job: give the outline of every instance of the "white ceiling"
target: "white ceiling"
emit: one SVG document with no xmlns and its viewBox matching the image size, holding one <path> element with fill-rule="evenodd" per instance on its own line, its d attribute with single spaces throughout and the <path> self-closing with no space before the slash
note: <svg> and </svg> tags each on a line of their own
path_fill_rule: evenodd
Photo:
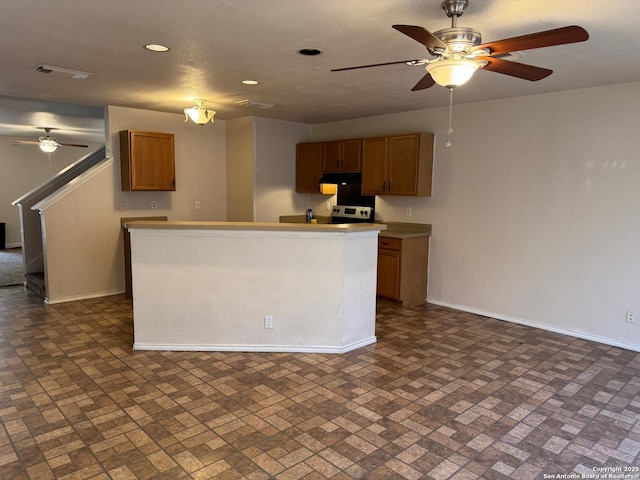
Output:
<svg viewBox="0 0 640 480">
<path fill-rule="evenodd" d="M 433 32 L 451 25 L 437 0 L 1 0 L 0 39 L 3 49 L 0 59 L 0 96 L 90 106 L 114 105 L 178 113 L 199 97 L 208 99 L 208 105 L 223 120 L 251 115 L 307 123 L 319 123 L 447 105 L 448 91 L 438 86 L 412 93 L 410 89 L 424 74 L 424 67 L 411 67 L 403 64 L 342 72 L 330 72 L 334 68 L 425 57 L 426 49 L 417 42 L 391 28 L 392 24 L 420 25 Z M 587 42 L 526 51 L 518 61 L 555 70 L 551 76 L 536 83 L 482 70 L 454 93 L 456 104 L 640 80 L 639 41 L 640 1 L 621 0 L 472 0 L 457 25 L 480 29 L 484 42 L 570 25 L 582 25 L 591 35 Z M 19 115 L 0 100 L 0 134 L 29 134 L 44 125 L 29 112 Z M 33 71 L 41 63 L 92 73 L 85 81 L 58 74 L 44 74 Z M 172 48 L 167 54 L 150 53 L 141 47 L 146 43 L 162 43 Z M 276 105 L 271 109 L 237 106 L 235 102 L 243 99 Z M 324 53 L 314 57 L 300 56 L 298 49 L 315 47 Z M 258 80 L 260 85 L 251 87 L 239 83 L 246 78 Z"/>
</svg>

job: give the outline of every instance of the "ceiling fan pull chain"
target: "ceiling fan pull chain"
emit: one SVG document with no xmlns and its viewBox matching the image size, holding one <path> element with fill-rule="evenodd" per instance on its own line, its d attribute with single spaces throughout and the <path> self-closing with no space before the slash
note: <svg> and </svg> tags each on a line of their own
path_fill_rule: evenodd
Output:
<svg viewBox="0 0 640 480">
<path fill-rule="evenodd" d="M 450 93 L 449 106 L 449 125 L 447 131 L 447 141 L 445 145 L 446 147 L 450 147 L 452 144 L 450 140 L 451 136 L 453 132 L 452 123 L 452 117 L 453 97 L 453 87 L 449 88 Z"/>
</svg>

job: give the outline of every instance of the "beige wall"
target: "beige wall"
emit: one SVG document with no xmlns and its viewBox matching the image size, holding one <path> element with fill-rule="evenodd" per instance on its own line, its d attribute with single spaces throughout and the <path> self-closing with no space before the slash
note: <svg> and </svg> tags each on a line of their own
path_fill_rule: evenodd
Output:
<svg viewBox="0 0 640 480">
<path fill-rule="evenodd" d="M 105 110 L 107 126 L 107 152 L 115 157 L 110 167 L 75 188 L 70 189 L 67 195 L 60 194 L 43 202 L 45 224 L 47 296 L 50 303 L 125 292 L 123 241 L 120 217 L 151 216 L 165 215 L 172 220 L 226 220 L 225 123 L 221 121 L 201 128 L 191 123 L 184 124 L 182 115 L 108 106 Z M 120 183 L 119 130 L 134 129 L 174 133 L 176 160 L 176 192 L 122 192 Z M 123 200 L 127 209 L 121 212 L 118 207 Z M 201 202 L 202 209 L 195 210 L 195 201 Z M 157 203 L 157 209 L 151 209 L 151 200 Z"/>
<path fill-rule="evenodd" d="M 204 220 L 211 221 L 226 220 L 226 167 L 225 122 L 216 120 L 215 124 L 200 127 L 191 122 L 184 122 L 184 115 L 110 106 L 106 110 L 107 134 L 109 141 L 106 152 L 112 152 L 117 165 L 114 181 L 115 198 L 114 211 L 118 212 L 120 201 L 126 201 L 126 211 L 121 216 L 126 217 L 144 215 L 166 215 L 171 220 Z M 118 131 L 132 129 L 174 133 L 176 161 L 176 192 L 122 192 L 120 183 L 119 170 L 120 160 Z M 195 210 L 195 201 L 201 202 L 201 210 Z M 151 201 L 156 201 L 157 209 L 151 209 Z"/>
<path fill-rule="evenodd" d="M 49 304 L 87 298 L 118 294 L 123 292 L 123 257 L 119 247 L 118 237 L 120 230 L 120 220 L 113 215 L 112 203 L 116 193 L 112 188 L 115 165 L 113 159 L 108 159 L 86 172 L 69 184 L 36 206 L 41 210 L 40 215 L 43 235 L 46 291 L 46 299 Z"/>
<path fill-rule="evenodd" d="M 637 113 L 640 108 L 640 82 L 454 106 L 452 147 L 445 148 L 448 110 L 440 108 L 312 126 L 314 139 L 367 136 L 417 131 L 436 132 L 433 198 L 377 197 L 376 210 L 382 220 L 432 223 L 428 301 L 603 341 L 640 350 L 640 327 L 625 323 L 626 309 L 640 312 L 638 289 L 640 223 L 637 212 L 637 193 L 640 182 L 640 137 L 637 132 Z M 412 207 L 412 217 L 405 217 L 406 207 Z M 321 208 L 322 197 L 313 208 Z"/>
<path fill-rule="evenodd" d="M 6 242 L 8 247 L 15 247 L 20 246 L 21 242 L 19 212 L 16 206 L 10 203 L 40 185 L 70 164 L 87 154 L 99 148 L 100 144 L 96 143 L 87 143 L 90 148 L 60 148 L 50 155 L 42 152 L 37 146 L 13 146 L 13 140 L 34 140 L 34 138 L 0 136 L 0 222 L 6 223 Z"/>
<path fill-rule="evenodd" d="M 296 144 L 305 141 L 310 134 L 310 125 L 255 117 L 245 117 L 227 122 L 227 220 L 232 221 L 248 221 L 277 222 L 281 215 L 302 214 L 311 206 L 309 194 L 295 194 L 295 158 Z"/>
<path fill-rule="evenodd" d="M 254 140 L 255 134 L 253 116 L 227 121 L 226 136 L 226 154 L 227 176 L 226 180 L 227 190 L 227 221 L 254 221 L 254 207 L 253 203 L 254 193 Z"/>
<path fill-rule="evenodd" d="M 256 139 L 255 174 L 255 191 L 254 208 L 256 221 L 277 222 L 280 215 L 303 214 L 310 205 L 309 195 L 295 193 L 295 160 L 296 144 L 305 141 L 310 134 L 310 125 L 259 118 L 255 118 Z"/>
</svg>

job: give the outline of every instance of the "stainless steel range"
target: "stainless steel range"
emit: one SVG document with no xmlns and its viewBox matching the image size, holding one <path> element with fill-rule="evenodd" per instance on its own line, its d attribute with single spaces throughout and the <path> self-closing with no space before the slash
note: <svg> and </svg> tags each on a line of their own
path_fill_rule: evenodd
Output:
<svg viewBox="0 0 640 480">
<path fill-rule="evenodd" d="M 373 208 L 366 206 L 353 206 L 337 205 L 333 207 L 330 223 L 334 224 L 357 223 L 373 223 Z"/>
<path fill-rule="evenodd" d="M 334 224 L 355 223 L 373 223 L 375 218 L 375 196 L 371 195 L 362 195 L 361 177 L 361 173 L 327 173 L 322 178 L 320 183 L 328 183 L 337 184 L 337 205 L 333 207 L 330 223 Z"/>
</svg>

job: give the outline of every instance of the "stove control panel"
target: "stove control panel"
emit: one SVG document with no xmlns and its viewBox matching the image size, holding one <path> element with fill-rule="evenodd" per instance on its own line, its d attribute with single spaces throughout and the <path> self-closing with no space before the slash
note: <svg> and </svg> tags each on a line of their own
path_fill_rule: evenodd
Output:
<svg viewBox="0 0 640 480">
<path fill-rule="evenodd" d="M 374 221 L 371 217 L 372 211 L 372 207 L 356 206 L 349 206 L 337 205 L 333 207 L 332 217 L 338 217 L 346 219 L 358 219 L 362 221 Z"/>
</svg>

